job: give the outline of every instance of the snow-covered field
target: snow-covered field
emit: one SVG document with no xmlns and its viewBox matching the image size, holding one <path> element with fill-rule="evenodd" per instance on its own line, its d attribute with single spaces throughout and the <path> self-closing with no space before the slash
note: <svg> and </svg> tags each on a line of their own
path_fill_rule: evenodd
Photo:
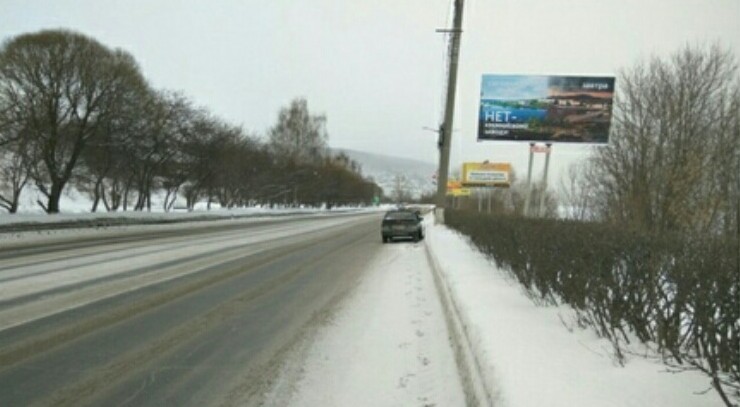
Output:
<svg viewBox="0 0 740 407">
<path fill-rule="evenodd" d="M 230 209 L 222 208 L 215 204 L 209 210 L 206 203 L 200 202 L 196 204 L 193 211 L 189 212 L 183 209 L 176 209 L 170 212 L 165 212 L 161 206 L 162 197 L 157 194 L 153 195 L 153 203 L 151 211 L 126 211 L 106 212 L 102 205 L 98 208 L 98 212 L 93 213 L 89 212 L 92 204 L 89 198 L 72 188 L 66 191 L 63 195 L 60 202 L 61 214 L 48 215 L 35 203 L 36 199 L 43 200 L 39 193 L 30 187 L 22 195 L 21 204 L 17 214 L 9 214 L 0 208 L 0 226 L 4 225 L 24 223 L 54 223 L 80 221 L 87 221 L 104 218 L 124 219 L 133 221 L 182 220 L 197 218 L 214 218 L 267 215 L 273 216 L 277 215 L 319 213 L 328 211 L 324 208 L 292 207 L 251 207 Z M 335 207 L 331 211 L 355 210 L 367 208 Z"/>
</svg>

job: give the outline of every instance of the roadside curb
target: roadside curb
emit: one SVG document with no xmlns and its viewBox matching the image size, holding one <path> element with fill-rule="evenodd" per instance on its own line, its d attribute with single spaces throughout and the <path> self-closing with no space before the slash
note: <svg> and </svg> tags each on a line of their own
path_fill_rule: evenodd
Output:
<svg viewBox="0 0 740 407">
<path fill-rule="evenodd" d="M 426 255 L 432 271 L 435 285 L 443 308 L 445 320 L 450 336 L 450 342 L 452 346 L 460 378 L 465 396 L 467 406 L 493 406 L 493 401 L 491 393 L 487 387 L 484 374 L 468 335 L 467 329 L 460 314 L 459 308 L 442 272 L 438 261 L 426 238 L 424 244 Z"/>
</svg>

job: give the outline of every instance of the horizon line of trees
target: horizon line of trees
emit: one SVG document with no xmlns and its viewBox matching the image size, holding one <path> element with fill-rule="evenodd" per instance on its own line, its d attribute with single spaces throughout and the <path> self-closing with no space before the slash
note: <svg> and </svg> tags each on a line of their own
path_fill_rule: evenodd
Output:
<svg viewBox="0 0 740 407">
<path fill-rule="evenodd" d="M 230 208 L 258 204 L 324 205 L 367 204 L 382 191 L 373 181 L 362 176 L 360 166 L 344 154 L 333 155 L 329 149 L 325 115 L 316 115 L 309 111 L 307 99 L 298 98 L 280 110 L 277 123 L 267 131 L 266 142 L 223 120 L 177 92 L 154 89 L 143 76 L 133 56 L 120 49 L 110 49 L 92 38 L 70 30 L 45 30 L 39 32 L 22 34 L 5 41 L 0 48 L 0 207 L 11 213 L 18 211 L 21 192 L 30 185 L 35 186 L 42 198 L 36 202 L 48 213 L 59 213 L 62 193 L 71 186 L 90 197 L 92 202 L 91 211 L 151 210 L 153 194 L 164 195 L 163 210 L 170 211 L 180 196 L 184 197 L 188 210 L 201 201 Z"/>
</svg>

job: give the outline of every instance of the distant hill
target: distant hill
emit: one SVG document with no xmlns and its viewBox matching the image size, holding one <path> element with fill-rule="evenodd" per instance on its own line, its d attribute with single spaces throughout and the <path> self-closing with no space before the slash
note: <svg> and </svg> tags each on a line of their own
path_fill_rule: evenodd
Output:
<svg viewBox="0 0 740 407">
<path fill-rule="evenodd" d="M 342 152 L 361 165 L 363 175 L 373 178 L 378 185 L 383 189 L 385 194 L 388 195 L 392 192 L 396 176 L 401 175 L 406 178 L 409 192 L 415 197 L 419 197 L 422 193 L 434 191 L 436 186 L 433 182 L 433 175 L 436 173 L 437 165 L 430 162 L 410 159 L 346 149 L 332 149 L 336 153 Z"/>
</svg>

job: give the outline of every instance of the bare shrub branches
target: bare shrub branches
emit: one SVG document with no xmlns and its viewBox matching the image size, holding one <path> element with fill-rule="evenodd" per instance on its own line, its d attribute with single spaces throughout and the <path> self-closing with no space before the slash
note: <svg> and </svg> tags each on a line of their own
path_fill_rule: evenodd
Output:
<svg viewBox="0 0 740 407">
<path fill-rule="evenodd" d="M 465 234 L 485 253 L 492 257 L 497 265 L 510 272 L 539 303 L 565 303 L 577 311 L 579 322 L 588 326 L 612 342 L 617 357 L 623 357 L 628 343 L 635 338 L 641 342 L 655 346 L 665 362 L 680 369 L 700 370 L 709 377 L 714 388 L 727 405 L 731 406 L 731 400 L 740 401 L 740 277 L 737 253 L 738 242 L 736 236 L 665 234 L 661 236 L 613 224 L 554 220 L 542 220 L 483 215 L 467 211 L 449 211 L 444 215 L 447 224 Z"/>
<path fill-rule="evenodd" d="M 621 73 L 615 106 L 615 121 L 609 146 L 599 149 L 590 163 L 592 170 L 588 191 L 595 194 L 593 210 L 602 218 L 657 232 L 669 231 L 729 233 L 737 229 L 738 184 L 740 180 L 740 132 L 737 125 L 740 120 L 740 77 L 734 56 L 717 45 L 706 49 L 686 47 L 667 60 L 654 58 Z"/>
</svg>

